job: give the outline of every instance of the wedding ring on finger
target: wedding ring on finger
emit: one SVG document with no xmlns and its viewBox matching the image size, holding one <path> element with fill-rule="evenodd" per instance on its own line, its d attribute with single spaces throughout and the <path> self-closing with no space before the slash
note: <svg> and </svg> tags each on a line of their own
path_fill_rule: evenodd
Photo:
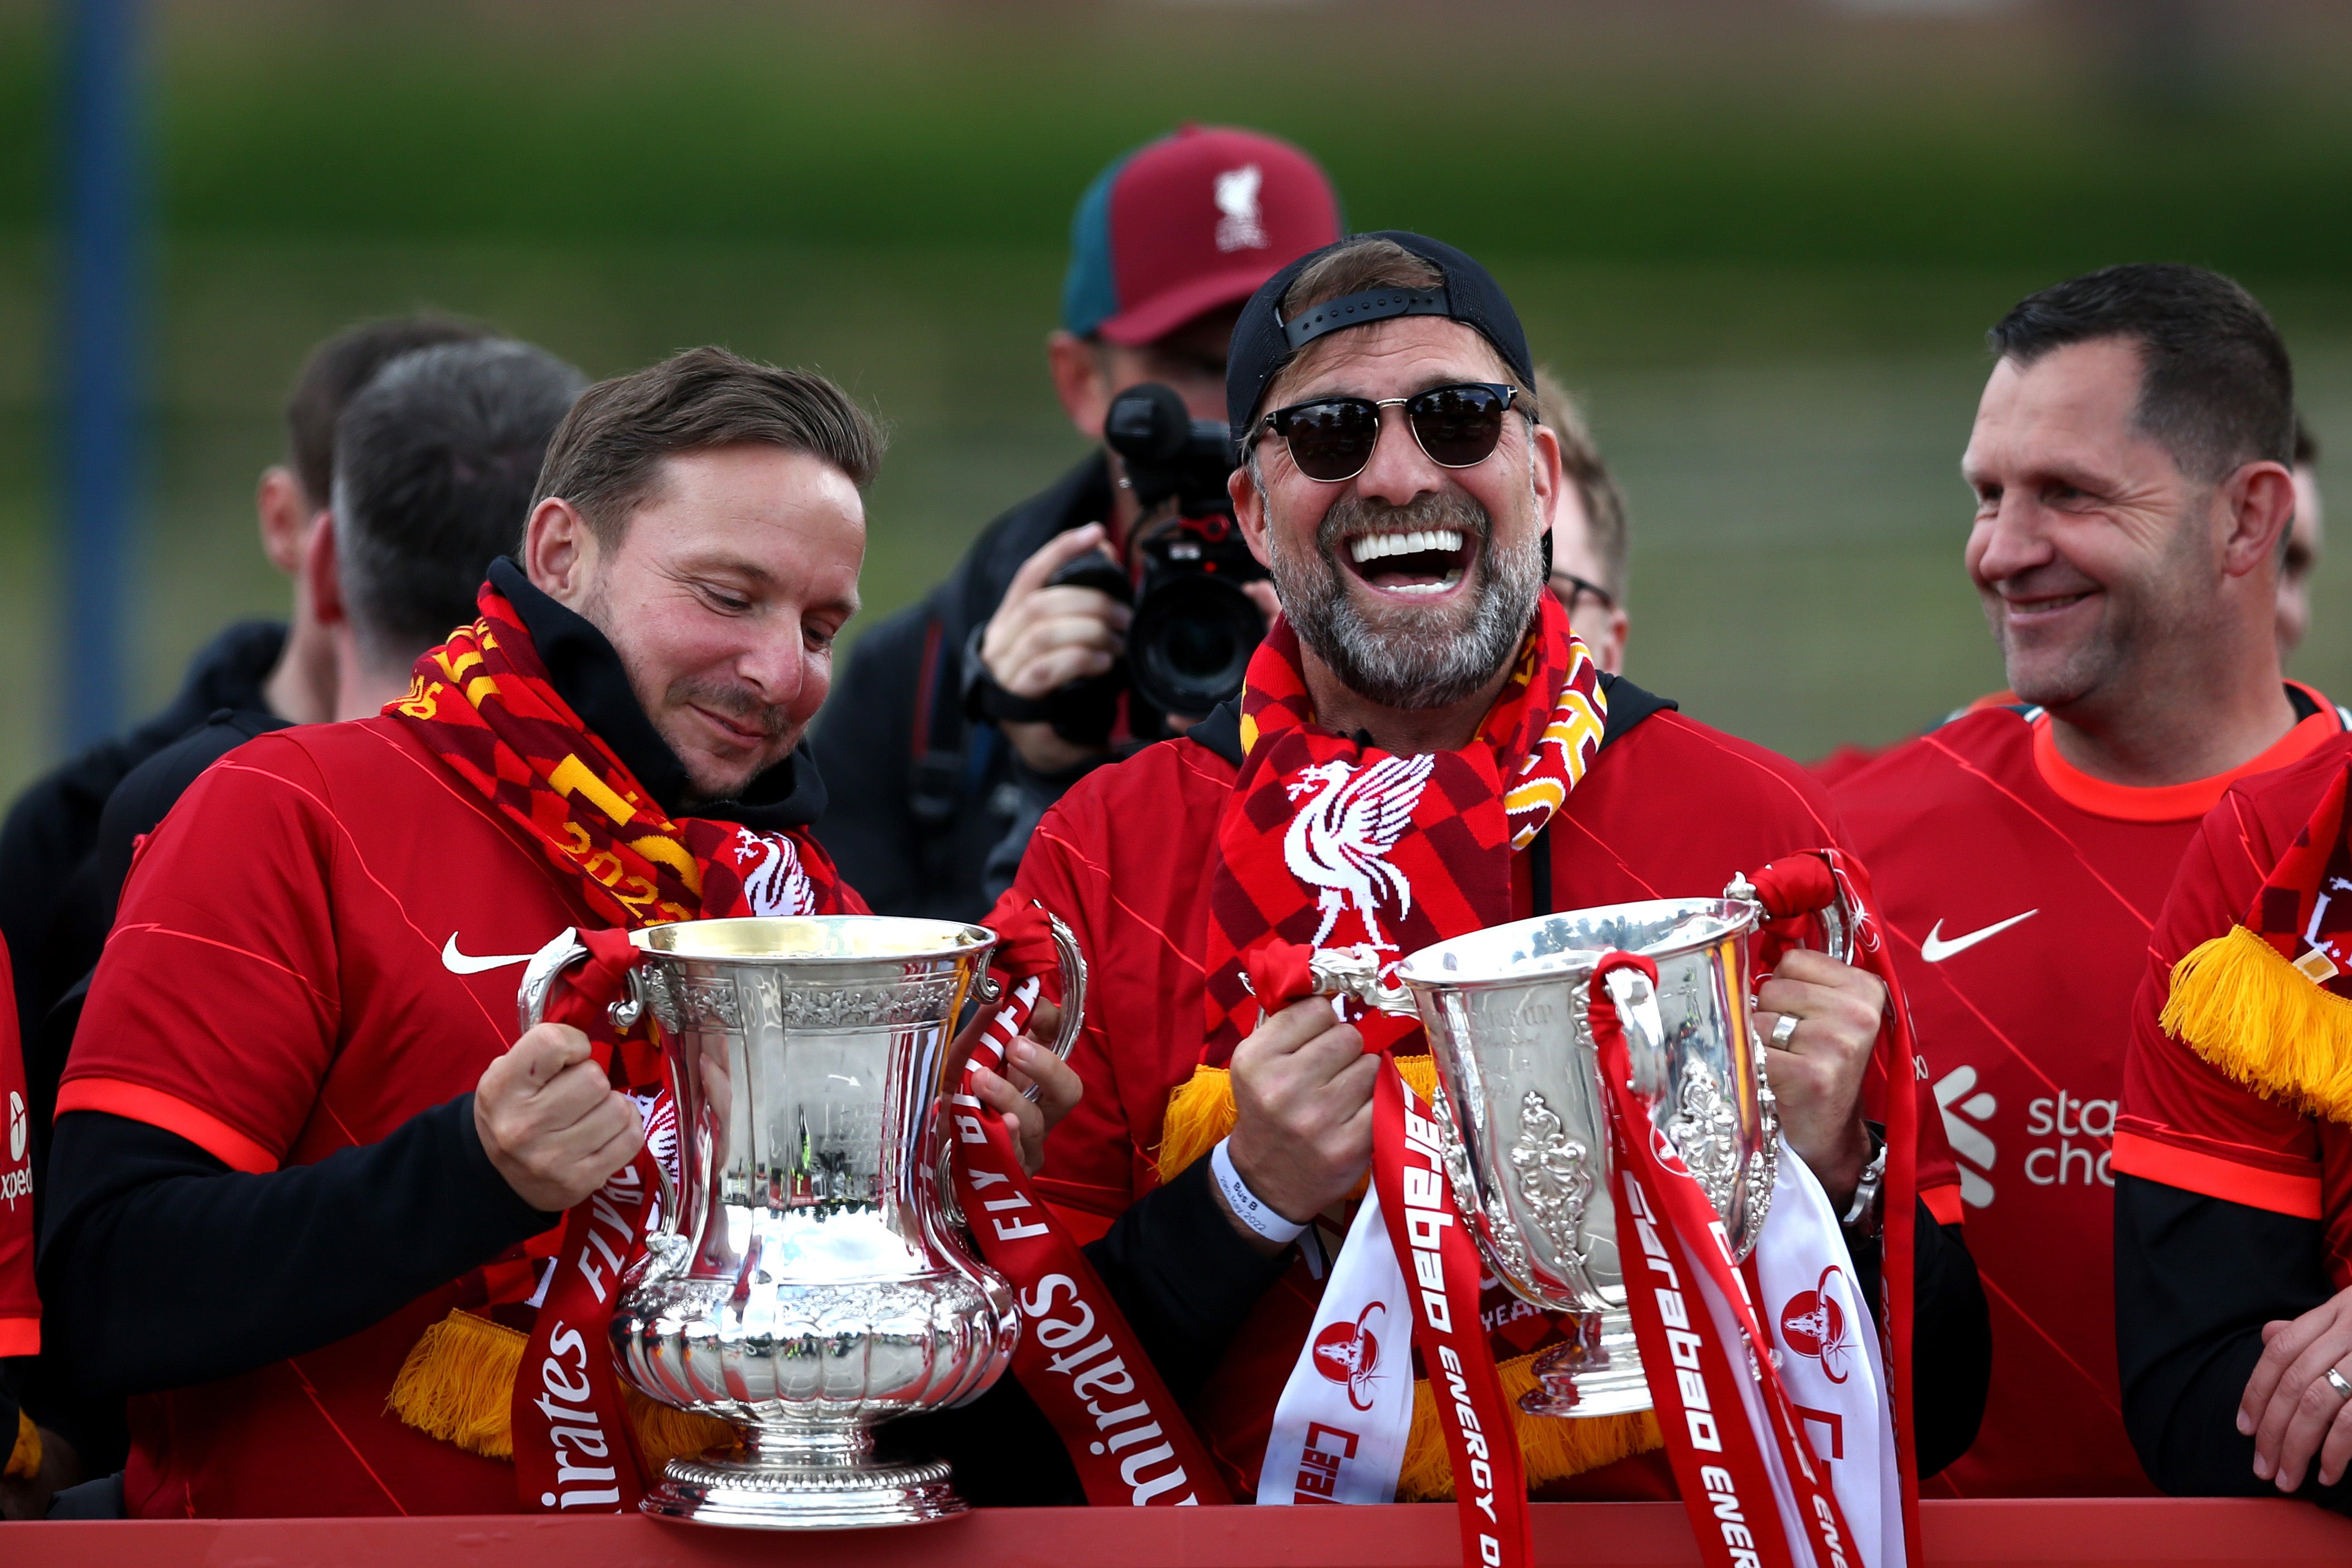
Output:
<svg viewBox="0 0 2352 1568">
<path fill-rule="evenodd" d="M 2332 1367 L 2326 1373 L 2326 1381 L 2344 1403 L 2352 1403 L 2352 1382 L 2348 1382 L 2338 1369 Z"/>
<path fill-rule="evenodd" d="M 1769 1043 L 1775 1048 L 1784 1050 L 1788 1048 L 1799 1025 L 1799 1020 L 1796 1016 L 1783 1014 L 1778 1018 L 1772 1029 Z M 2352 1397 L 2352 1394 L 2347 1394 L 2347 1397 Z"/>
</svg>

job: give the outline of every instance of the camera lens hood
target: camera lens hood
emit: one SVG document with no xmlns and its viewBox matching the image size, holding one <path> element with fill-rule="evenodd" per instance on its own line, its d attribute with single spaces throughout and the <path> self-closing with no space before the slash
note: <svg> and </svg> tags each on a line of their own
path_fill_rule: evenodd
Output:
<svg viewBox="0 0 2352 1568">
<path fill-rule="evenodd" d="M 1158 583 L 1143 596 L 1129 631 L 1128 661 L 1133 687 L 1142 698 L 1164 712 L 1190 718 L 1201 718 L 1241 689 L 1249 661 L 1265 632 L 1265 616 L 1255 601 L 1234 582 L 1219 576 L 1185 574 Z"/>
</svg>

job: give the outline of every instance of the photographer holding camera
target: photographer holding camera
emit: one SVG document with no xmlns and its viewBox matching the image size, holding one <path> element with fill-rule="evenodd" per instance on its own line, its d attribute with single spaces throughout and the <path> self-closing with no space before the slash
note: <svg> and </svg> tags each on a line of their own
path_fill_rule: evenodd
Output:
<svg viewBox="0 0 2352 1568">
<path fill-rule="evenodd" d="M 1260 615 L 1272 613 L 1271 592 L 1233 532 L 1222 486 L 1232 463 L 1223 420 L 1226 346 L 1241 303 L 1285 264 L 1339 237 L 1338 200 L 1320 167 L 1296 146 L 1244 130 L 1188 127 L 1118 160 L 1087 190 L 1076 216 L 1061 328 L 1048 337 L 1048 365 L 1073 426 L 1100 447 L 1053 487 L 997 518 L 924 601 L 877 626 L 857 642 L 815 734 L 832 795 L 820 837 L 877 912 L 975 920 L 1010 875 L 1035 818 L 1082 774 L 1128 744 L 1157 739 L 1209 710 L 1201 692 L 1230 655 L 1234 686 L 1258 633 L 1242 625 L 1224 584 L 1238 579 Z"/>
</svg>

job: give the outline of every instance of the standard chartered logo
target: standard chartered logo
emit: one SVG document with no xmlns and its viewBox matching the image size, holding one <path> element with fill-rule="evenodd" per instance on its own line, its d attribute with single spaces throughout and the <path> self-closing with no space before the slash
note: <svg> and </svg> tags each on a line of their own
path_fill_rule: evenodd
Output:
<svg viewBox="0 0 2352 1568">
<path fill-rule="evenodd" d="M 1963 1200 L 1969 1206 L 1988 1207 L 1996 1194 L 1989 1176 L 1996 1159 L 1996 1145 L 1982 1129 L 1997 1112 L 1997 1100 L 1990 1092 L 1977 1090 L 1978 1074 L 1973 1066 L 1962 1065 L 1934 1084 L 1934 1093 L 1941 1114 L 1948 1141 L 1956 1157 Z"/>
</svg>

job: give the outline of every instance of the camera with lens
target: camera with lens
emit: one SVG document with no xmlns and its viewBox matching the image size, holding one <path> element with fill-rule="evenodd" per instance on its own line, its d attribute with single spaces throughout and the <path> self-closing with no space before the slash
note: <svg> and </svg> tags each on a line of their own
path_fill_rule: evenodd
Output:
<svg viewBox="0 0 2352 1568">
<path fill-rule="evenodd" d="M 1224 421 L 1193 419 L 1173 389 L 1155 382 L 1130 387 L 1115 397 L 1105 421 L 1105 439 L 1122 458 L 1128 482 L 1143 510 L 1135 532 L 1135 574 L 1102 555 L 1087 556 L 1064 567 L 1051 581 L 1097 589 L 1133 606 L 1123 668 L 1055 694 L 1102 711 L 1102 728 L 1089 738 L 1108 732 L 1108 712 L 1101 701 L 1124 683 L 1155 715 L 1130 712 L 1130 726 L 1139 736 L 1157 732 L 1159 713 L 1198 719 L 1240 690 L 1249 659 L 1265 633 L 1265 617 L 1241 584 L 1267 577 L 1239 532 L 1225 484 L 1236 463 L 1235 444 Z M 1079 740 L 1056 715 L 1055 725 L 1069 739 Z"/>
</svg>

